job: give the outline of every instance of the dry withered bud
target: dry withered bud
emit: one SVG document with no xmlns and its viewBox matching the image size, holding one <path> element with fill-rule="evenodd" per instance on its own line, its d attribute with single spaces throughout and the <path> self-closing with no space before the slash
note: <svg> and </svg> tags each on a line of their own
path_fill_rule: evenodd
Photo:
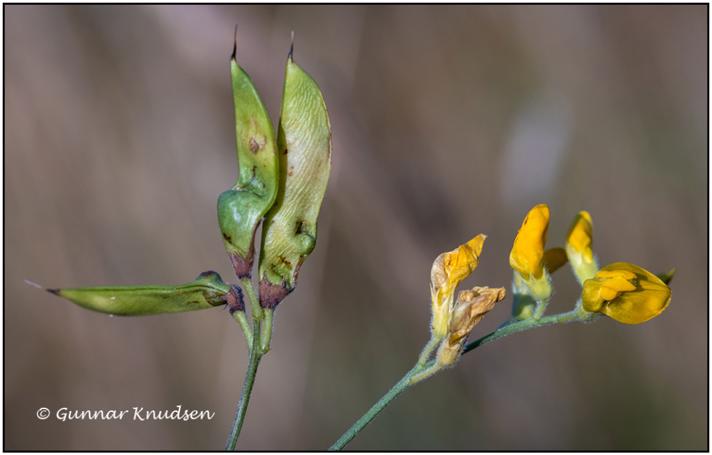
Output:
<svg viewBox="0 0 712 455">
<path fill-rule="evenodd" d="M 448 329 L 447 337 L 441 343 L 437 353 L 437 363 L 441 366 L 450 366 L 456 363 L 462 351 L 465 341 L 473 329 L 487 313 L 493 309 L 496 303 L 504 299 L 506 293 L 504 288 L 475 287 L 470 290 L 461 291 L 458 295 L 457 300 Z"/>
</svg>

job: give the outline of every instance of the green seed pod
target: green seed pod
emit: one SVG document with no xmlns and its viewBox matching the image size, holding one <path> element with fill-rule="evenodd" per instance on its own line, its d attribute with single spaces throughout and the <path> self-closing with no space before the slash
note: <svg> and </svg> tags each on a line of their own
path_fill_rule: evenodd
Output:
<svg viewBox="0 0 712 455">
<path fill-rule="evenodd" d="M 192 282 L 186 284 L 174 286 L 132 286 L 96 287 L 65 289 L 47 289 L 47 291 L 71 301 L 76 304 L 91 310 L 116 315 L 128 316 L 183 312 L 210 308 L 228 303 L 232 312 L 233 306 L 240 306 L 241 300 L 232 288 L 224 283 L 218 273 L 211 271 L 202 273 Z"/>
<path fill-rule="evenodd" d="M 259 268 L 260 280 L 259 286 L 260 304 L 266 308 L 273 308 L 295 288 L 299 267 L 315 247 L 318 215 L 329 177 L 331 154 L 331 132 L 327 111 L 320 89 L 313 79 L 294 62 L 290 54 L 287 62 L 278 138 L 280 170 L 279 189 L 276 203 L 267 214 L 263 229 L 263 238 Z"/>
<path fill-rule="evenodd" d="M 255 230 L 258 224 L 275 201 L 278 184 L 278 159 L 273 128 L 267 112 L 249 76 L 238 64 L 233 50 L 231 61 L 231 73 L 235 115 L 237 157 L 239 164 L 239 175 L 234 187 L 222 193 L 218 199 L 218 219 L 225 246 L 238 278 L 250 277 L 254 251 L 253 243 Z"/>
</svg>

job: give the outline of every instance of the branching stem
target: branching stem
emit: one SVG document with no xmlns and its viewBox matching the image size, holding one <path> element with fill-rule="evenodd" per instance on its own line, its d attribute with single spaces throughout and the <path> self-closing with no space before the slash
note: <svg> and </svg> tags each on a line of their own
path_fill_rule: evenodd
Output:
<svg viewBox="0 0 712 455">
<path fill-rule="evenodd" d="M 253 327 L 251 335 L 248 339 L 248 344 L 250 348 L 250 354 L 247 369 L 243 383 L 241 393 L 230 434 L 226 446 L 226 450 L 235 451 L 238 438 L 245 419 L 260 360 L 269 348 L 269 341 L 271 336 L 272 312 L 268 311 L 267 319 L 258 299 L 250 278 L 241 278 L 240 283 L 249 303 Z M 264 327 L 265 334 L 261 334 Z"/>
<path fill-rule="evenodd" d="M 437 366 L 434 360 L 423 364 L 421 355 L 420 361 L 409 371 L 379 400 L 340 437 L 328 450 L 334 451 L 340 450 L 345 446 L 392 401 L 409 387 L 431 376 L 441 370 Z M 532 318 L 514 322 L 501 326 L 496 330 L 482 337 L 467 344 L 462 352 L 466 353 L 501 338 L 517 333 L 541 327 L 572 322 L 586 322 L 594 319 L 593 315 L 582 310 L 578 303 L 576 308 L 568 312 L 546 316 L 536 319 Z M 423 352 L 434 350 L 428 342 Z"/>
</svg>

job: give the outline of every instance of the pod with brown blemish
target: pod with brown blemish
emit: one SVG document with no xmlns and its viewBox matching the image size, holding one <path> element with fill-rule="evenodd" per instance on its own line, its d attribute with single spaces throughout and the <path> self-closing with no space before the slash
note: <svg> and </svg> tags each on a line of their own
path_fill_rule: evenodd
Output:
<svg viewBox="0 0 712 455">
<path fill-rule="evenodd" d="M 225 284 L 218 273 L 210 271 L 202 273 L 192 282 L 175 286 L 133 286 L 93 287 L 66 289 L 46 289 L 50 292 L 87 309 L 114 315 L 131 316 L 184 312 L 211 308 L 228 303 L 232 310 L 238 311 L 241 301 L 233 288 Z M 241 308 L 244 312 L 244 303 Z"/>
<path fill-rule="evenodd" d="M 222 193 L 218 199 L 218 219 L 225 246 L 238 278 L 250 277 L 252 268 L 254 251 L 254 236 L 257 225 L 274 203 L 277 194 L 279 165 L 273 127 L 268 114 L 249 76 L 237 63 L 234 50 L 230 61 L 235 117 L 237 158 L 239 166 L 239 174 L 234 187 Z"/>
<path fill-rule="evenodd" d="M 294 62 L 291 53 L 287 62 L 277 143 L 279 150 L 280 178 L 277 199 L 265 218 L 259 272 L 259 286 L 260 304 L 266 308 L 273 308 L 295 288 L 299 270 L 305 259 L 314 249 L 317 236 L 317 220 L 329 177 L 331 162 L 331 130 L 328 115 L 322 94 L 316 82 Z"/>
</svg>

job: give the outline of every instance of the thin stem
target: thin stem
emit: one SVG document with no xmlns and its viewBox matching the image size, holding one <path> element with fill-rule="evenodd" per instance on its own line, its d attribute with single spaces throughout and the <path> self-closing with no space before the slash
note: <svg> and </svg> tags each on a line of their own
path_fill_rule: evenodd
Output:
<svg viewBox="0 0 712 455">
<path fill-rule="evenodd" d="M 258 320 L 253 319 L 253 342 L 251 346 L 249 360 L 247 369 L 243 383 L 240 399 L 238 403 L 235 416 L 230 434 L 226 446 L 226 450 L 231 451 L 236 450 L 236 445 L 246 414 L 259 363 L 262 355 L 259 342 L 257 342 L 260 338 L 260 324 Z"/>
<path fill-rule="evenodd" d="M 247 342 L 248 349 L 251 350 L 253 342 L 253 337 L 252 330 L 247 320 L 246 315 L 244 311 L 237 311 L 232 314 L 233 317 L 240 326 L 243 332 Z"/>
<path fill-rule="evenodd" d="M 272 333 L 273 319 L 273 309 L 264 309 L 264 319 L 262 323 L 262 329 L 260 343 L 260 347 L 262 354 L 267 353 L 270 349 L 270 345 Z"/>
<path fill-rule="evenodd" d="M 533 318 L 537 320 L 541 319 L 544 314 L 549 303 L 549 298 L 545 298 L 547 299 L 536 300 L 536 306 L 534 312 Z"/>
<path fill-rule="evenodd" d="M 359 419 L 331 446 L 328 451 L 335 451 L 340 450 L 345 446 L 369 423 L 394 399 L 411 385 L 411 378 L 423 368 L 417 365 L 405 374 L 398 383 L 394 386 L 379 400 Z"/>
<path fill-rule="evenodd" d="M 424 365 L 418 364 L 412 369 L 357 421 L 331 446 L 329 450 L 340 450 L 346 445 L 393 400 L 410 386 L 433 375 L 433 374 L 441 370 L 437 368 L 434 360 Z M 517 333 L 545 326 L 573 322 L 583 322 L 593 320 L 593 314 L 582 311 L 578 303 L 576 308 L 568 312 L 548 316 L 538 319 L 527 319 L 502 326 L 493 332 L 467 344 L 463 350 L 463 354 L 501 338 Z"/>
<path fill-rule="evenodd" d="M 410 380 L 409 385 L 414 385 L 434 375 L 442 370 L 442 366 L 438 365 L 436 360 L 434 360 L 421 367 L 421 369 L 413 375 L 412 375 Z"/>
<path fill-rule="evenodd" d="M 505 325 L 491 333 L 484 336 L 467 344 L 463 350 L 463 354 L 468 352 L 476 348 L 512 334 L 550 325 L 589 320 L 589 317 L 577 309 L 568 312 L 546 316 L 539 319 L 528 319 Z"/>
<path fill-rule="evenodd" d="M 432 335 L 430 339 L 423 349 L 420 354 L 419 359 L 417 364 L 421 366 L 425 365 L 429 359 L 432 353 L 438 345 L 442 339 Z"/>
<path fill-rule="evenodd" d="M 259 321 L 263 319 L 263 311 L 261 307 L 252 283 L 251 279 L 246 277 L 240 279 L 240 283 L 243 290 L 247 297 L 248 302 L 250 306 L 252 318 Z M 259 339 L 259 337 L 255 336 L 255 339 Z"/>
<path fill-rule="evenodd" d="M 242 278 L 240 281 L 241 286 L 248 300 L 250 306 L 253 325 L 252 342 L 250 345 L 250 355 L 247 369 L 243 383 L 240 399 L 238 403 L 231 431 L 226 446 L 226 450 L 231 451 L 235 450 L 237 441 L 245 418 L 258 368 L 261 358 L 265 352 L 262 349 L 261 324 L 264 317 L 264 313 L 258 301 L 254 287 L 250 278 Z M 271 327 L 268 329 L 271 333 Z M 269 323 L 271 324 L 271 317 Z"/>
</svg>

